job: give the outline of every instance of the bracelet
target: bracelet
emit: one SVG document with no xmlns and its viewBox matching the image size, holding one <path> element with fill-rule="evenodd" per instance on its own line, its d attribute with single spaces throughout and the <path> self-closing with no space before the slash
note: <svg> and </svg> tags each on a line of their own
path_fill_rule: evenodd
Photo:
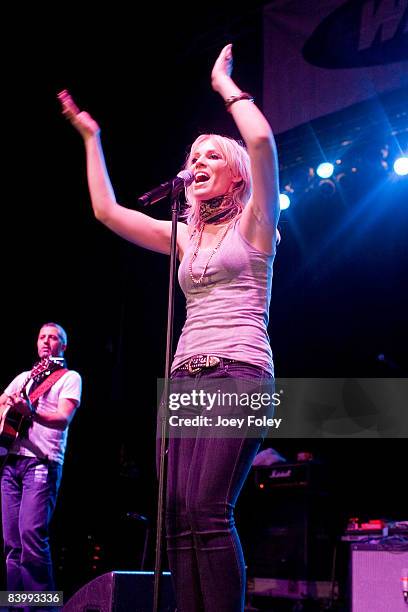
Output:
<svg viewBox="0 0 408 612">
<path fill-rule="evenodd" d="M 231 105 L 238 101 L 243 100 L 248 100 L 252 102 L 254 102 L 254 97 L 250 94 L 245 92 L 241 92 L 240 94 L 229 96 L 225 101 L 225 106 L 228 112 L 229 110 Z"/>
</svg>

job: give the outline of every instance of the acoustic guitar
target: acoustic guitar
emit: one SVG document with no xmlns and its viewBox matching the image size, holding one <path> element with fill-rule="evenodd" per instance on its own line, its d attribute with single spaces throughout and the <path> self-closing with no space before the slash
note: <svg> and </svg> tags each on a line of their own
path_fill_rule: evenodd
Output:
<svg viewBox="0 0 408 612">
<path fill-rule="evenodd" d="M 12 406 L 6 405 L 0 408 L 0 461 L 3 463 L 16 439 L 26 434 L 31 424 L 31 419 L 21 414 L 17 409 Z M 42 359 L 36 363 L 26 378 L 18 391 L 22 398 L 27 400 L 26 388 L 32 379 L 37 386 L 54 371 L 64 367 L 65 362 L 63 357 L 53 357 L 49 356 Z"/>
</svg>

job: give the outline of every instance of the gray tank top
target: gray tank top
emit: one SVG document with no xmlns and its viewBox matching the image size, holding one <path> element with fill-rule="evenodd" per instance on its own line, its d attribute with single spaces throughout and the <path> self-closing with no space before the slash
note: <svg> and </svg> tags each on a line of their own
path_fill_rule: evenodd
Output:
<svg viewBox="0 0 408 612">
<path fill-rule="evenodd" d="M 198 354 L 210 354 L 238 360 L 259 366 L 273 374 L 272 352 L 267 331 L 272 281 L 272 271 L 274 255 L 264 254 L 251 245 L 240 233 L 238 220 L 228 231 L 220 247 L 211 260 L 201 284 L 197 285 L 192 282 L 189 271 L 189 264 L 195 248 L 196 238 L 192 239 L 185 253 L 178 272 L 179 281 L 186 298 L 187 317 L 178 344 L 172 367 L 173 371 L 187 359 Z M 213 250 L 213 246 L 205 249 L 201 248 L 193 264 L 193 273 L 195 278 L 199 278 Z"/>
</svg>

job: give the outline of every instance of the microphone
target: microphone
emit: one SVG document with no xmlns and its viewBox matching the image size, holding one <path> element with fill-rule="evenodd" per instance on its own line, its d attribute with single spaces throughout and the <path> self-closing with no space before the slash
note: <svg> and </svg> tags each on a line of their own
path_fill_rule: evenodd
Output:
<svg viewBox="0 0 408 612">
<path fill-rule="evenodd" d="M 138 513 L 134 512 L 127 512 L 126 515 L 127 518 L 133 519 L 149 523 L 149 519 L 146 517 Z"/>
<path fill-rule="evenodd" d="M 194 179 L 194 175 L 188 170 L 181 170 L 175 178 L 165 182 L 138 198 L 138 203 L 144 206 L 151 205 L 164 198 L 171 193 L 175 195 L 177 194 L 192 183 Z"/>
</svg>

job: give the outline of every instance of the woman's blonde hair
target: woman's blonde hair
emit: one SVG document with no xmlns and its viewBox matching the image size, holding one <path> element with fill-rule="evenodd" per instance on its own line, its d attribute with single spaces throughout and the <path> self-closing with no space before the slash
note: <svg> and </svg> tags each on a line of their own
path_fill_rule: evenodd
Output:
<svg viewBox="0 0 408 612">
<path fill-rule="evenodd" d="M 184 169 L 189 169 L 192 157 L 197 147 L 203 142 L 210 139 L 218 146 L 224 157 L 227 165 L 231 170 L 233 176 L 240 176 L 241 180 L 231 193 L 233 203 L 239 211 L 240 216 L 251 195 L 252 187 L 249 156 L 243 144 L 234 139 L 216 134 L 202 134 L 194 141 L 186 158 Z M 191 187 L 186 189 L 186 210 L 183 216 L 187 219 L 187 224 L 197 227 L 200 222 L 198 200 L 193 196 Z"/>
</svg>

